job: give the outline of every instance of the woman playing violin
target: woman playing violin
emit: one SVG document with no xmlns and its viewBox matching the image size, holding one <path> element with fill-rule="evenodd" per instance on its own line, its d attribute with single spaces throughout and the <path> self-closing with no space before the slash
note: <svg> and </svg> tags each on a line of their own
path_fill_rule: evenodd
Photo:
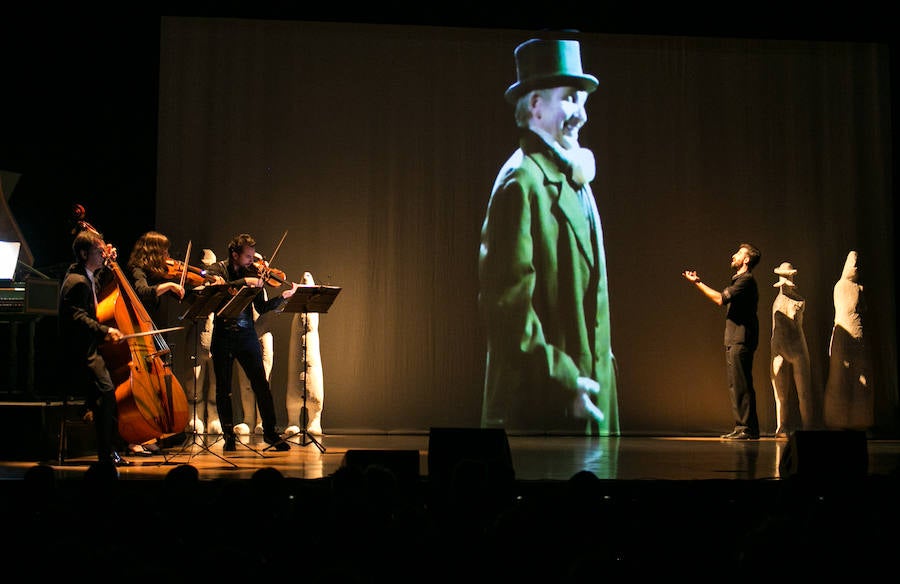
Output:
<svg viewBox="0 0 900 584">
<path fill-rule="evenodd" d="M 137 296 L 157 327 L 167 327 L 173 319 L 169 318 L 168 302 L 163 302 L 163 297 L 182 300 L 185 295 L 185 288 L 178 282 L 171 281 L 169 271 L 169 263 L 173 261 L 169 257 L 170 241 L 166 235 L 156 231 L 148 231 L 139 237 L 133 248 L 127 264 L 127 275 Z M 130 444 L 129 449 L 132 454 L 148 455 L 159 451 L 159 447 L 152 440 L 142 445 Z"/>
<path fill-rule="evenodd" d="M 132 282 L 134 289 L 144 306 L 153 317 L 160 307 L 160 298 L 163 294 L 170 293 L 180 299 L 185 297 L 185 289 L 179 282 L 171 281 L 169 274 L 169 257 L 170 239 L 165 235 L 156 231 L 149 231 L 140 236 L 133 248 L 127 264 L 129 276 Z"/>
</svg>

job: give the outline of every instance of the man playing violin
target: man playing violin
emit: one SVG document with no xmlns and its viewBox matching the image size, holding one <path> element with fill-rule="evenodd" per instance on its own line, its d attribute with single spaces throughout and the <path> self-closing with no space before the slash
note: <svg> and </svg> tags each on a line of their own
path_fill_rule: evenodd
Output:
<svg viewBox="0 0 900 584">
<path fill-rule="evenodd" d="M 102 463 L 110 462 L 119 466 L 130 464 L 120 456 L 113 447 L 118 425 L 118 409 L 114 385 L 104 359 L 98 348 L 102 341 L 119 342 L 125 337 L 120 330 L 100 323 L 97 319 L 98 293 L 108 274 L 104 267 L 106 256 L 114 254 L 114 249 L 104 242 L 100 234 L 84 229 L 76 235 L 72 246 L 75 262 L 69 266 L 61 286 L 59 301 L 59 333 L 63 371 L 69 372 L 75 389 L 83 392 L 87 406 L 95 427 L 98 461 Z"/>
<path fill-rule="evenodd" d="M 277 451 L 289 450 L 289 446 L 275 430 L 276 418 L 273 398 L 264 365 L 261 345 L 254 326 L 253 309 L 260 315 L 280 307 L 296 290 L 299 284 L 292 283 L 291 288 L 268 300 L 261 294 L 257 294 L 236 318 L 223 318 L 217 314 L 214 320 L 211 344 L 211 351 L 216 382 L 216 401 L 225 441 L 222 449 L 227 452 L 237 450 L 233 423 L 232 386 L 233 362 L 237 360 L 249 380 L 256 399 L 263 427 L 263 440 Z M 238 287 L 247 287 L 263 288 L 269 274 L 261 273 L 255 265 L 256 240 L 249 234 L 239 234 L 232 239 L 228 246 L 228 260 L 211 264 L 207 270 L 207 275 L 213 277 L 214 283 Z"/>
</svg>

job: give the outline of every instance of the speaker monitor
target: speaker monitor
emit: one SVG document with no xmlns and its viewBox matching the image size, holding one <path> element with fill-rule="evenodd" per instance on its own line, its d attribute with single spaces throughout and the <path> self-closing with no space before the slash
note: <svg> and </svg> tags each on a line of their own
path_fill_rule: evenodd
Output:
<svg viewBox="0 0 900 584">
<path fill-rule="evenodd" d="M 3 436 L 0 440 L 0 460 L 26 460 L 39 461 L 56 459 L 57 455 L 61 417 L 64 413 L 61 402 L 19 402 L 0 402 L 0 428 L 3 428 Z M 91 427 L 89 433 L 67 433 L 68 447 L 72 457 L 95 451 L 95 441 Z"/>
<path fill-rule="evenodd" d="M 54 279 L 37 279 L 33 278 L 26 281 L 25 294 L 25 301 L 24 312 L 30 314 L 35 314 L 54 315 L 58 314 L 58 306 L 60 282 Z"/>
<path fill-rule="evenodd" d="M 435 484 L 446 484 L 451 481 L 455 467 L 465 460 L 484 464 L 492 478 L 503 480 L 515 478 L 510 448 L 505 430 L 501 428 L 430 428 L 428 449 L 428 478 Z"/>
<path fill-rule="evenodd" d="M 868 470 L 867 438 L 864 431 L 846 430 L 825 430 L 821 431 L 797 431 L 791 434 L 779 463 L 779 472 L 782 479 L 790 476 L 847 478 L 854 477 L 866 477 Z"/>
</svg>

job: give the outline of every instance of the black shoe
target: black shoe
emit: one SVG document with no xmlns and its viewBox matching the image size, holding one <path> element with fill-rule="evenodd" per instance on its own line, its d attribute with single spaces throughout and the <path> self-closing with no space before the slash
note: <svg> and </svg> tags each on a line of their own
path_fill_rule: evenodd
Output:
<svg viewBox="0 0 900 584">
<path fill-rule="evenodd" d="M 128 448 L 130 455 L 137 456 L 151 456 L 152 454 L 149 449 L 140 444 L 129 444 Z"/>
<path fill-rule="evenodd" d="M 742 432 L 742 430 L 736 429 L 731 432 L 720 436 L 720 439 L 723 439 L 728 440 L 734 438 L 734 437 Z"/>
<path fill-rule="evenodd" d="M 290 450 L 289 444 L 285 441 L 277 434 L 264 434 L 264 441 L 271 446 L 271 448 L 277 451 L 286 451 Z"/>
<path fill-rule="evenodd" d="M 745 430 L 742 430 L 730 436 L 727 440 L 755 440 L 759 439 L 759 435 L 750 432 Z"/>
<path fill-rule="evenodd" d="M 144 450 L 151 455 L 162 455 L 162 450 L 158 443 L 150 443 L 148 444 L 143 444 Z"/>
<path fill-rule="evenodd" d="M 223 452 L 236 452 L 236 439 L 235 435 L 231 434 L 231 435 L 225 434 L 224 439 Z"/>
</svg>

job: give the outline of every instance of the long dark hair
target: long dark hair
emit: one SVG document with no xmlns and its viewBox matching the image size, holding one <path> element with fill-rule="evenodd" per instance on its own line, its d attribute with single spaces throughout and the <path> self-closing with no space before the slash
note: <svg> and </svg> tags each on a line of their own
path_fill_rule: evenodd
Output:
<svg viewBox="0 0 900 584">
<path fill-rule="evenodd" d="M 155 231 L 149 231 L 141 236 L 135 243 L 127 264 L 129 269 L 142 268 L 150 277 L 163 278 L 168 275 L 168 266 L 166 262 L 169 256 L 170 241 L 166 235 Z"/>
</svg>

